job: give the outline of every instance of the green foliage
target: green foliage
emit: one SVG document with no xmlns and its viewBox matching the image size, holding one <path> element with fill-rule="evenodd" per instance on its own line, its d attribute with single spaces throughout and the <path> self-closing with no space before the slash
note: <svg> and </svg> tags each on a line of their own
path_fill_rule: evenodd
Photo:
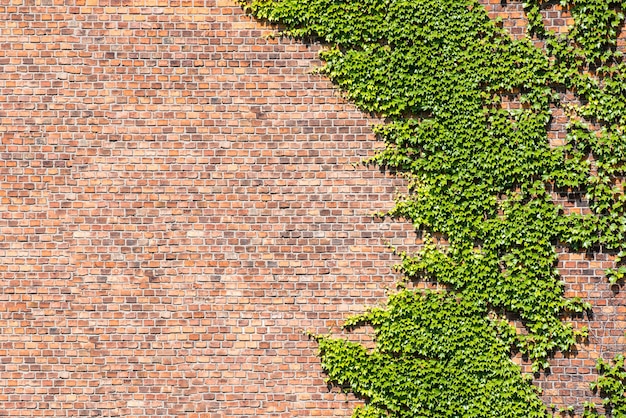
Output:
<svg viewBox="0 0 626 418">
<path fill-rule="evenodd" d="M 391 296 L 386 309 L 374 309 L 349 321 L 348 325 L 366 322 L 374 326 L 376 337 L 376 348 L 368 352 L 362 345 L 327 336 L 318 338 L 323 365 L 331 380 L 368 400 L 367 405 L 357 410 L 354 417 L 451 417 L 469 416 L 502 418 L 507 417 L 546 417 L 546 411 L 536 392 L 521 375 L 519 367 L 510 360 L 508 348 L 490 321 L 482 315 L 483 307 L 452 293 L 415 292 L 406 290 Z"/>
<path fill-rule="evenodd" d="M 386 216 L 408 219 L 423 233 L 444 236 L 448 244 L 440 248 L 428 242 L 419 254 L 403 254 L 399 267 L 409 280 L 426 279 L 444 284 L 449 290 L 438 296 L 402 292 L 390 300 L 389 307 L 358 318 L 377 327 L 377 349 L 369 354 L 360 346 L 326 337 L 319 339 L 323 363 L 331 380 L 370 400 L 366 407 L 355 412 L 355 416 L 492 416 L 538 416 L 544 413 L 528 394 L 528 384 L 519 376 L 497 391 L 483 389 L 500 378 L 488 373 L 502 367 L 514 374 L 503 355 L 517 350 L 533 362 L 534 371 L 549 367 L 548 358 L 557 351 L 568 351 L 587 331 L 574 329 L 566 320 L 569 315 L 591 309 L 587 303 L 563 297 L 563 284 L 556 269 L 556 245 L 563 245 L 574 251 L 588 251 L 602 247 L 618 254 L 618 263 L 626 252 L 626 197 L 621 183 L 626 173 L 626 65 L 616 47 L 626 1 L 562 0 L 560 4 L 571 12 L 574 24 L 566 35 L 558 35 L 543 26 L 540 0 L 523 3 L 529 20 L 528 36 L 516 41 L 489 16 L 477 0 L 240 0 L 245 9 L 257 17 L 284 26 L 285 34 L 299 38 L 316 37 L 329 45 L 320 55 L 325 62 L 322 70 L 361 110 L 377 114 L 387 122 L 374 128 L 387 147 L 368 162 L 402 173 L 410 180 L 409 191 Z M 569 117 L 565 144 L 551 145 L 549 139 L 553 109 L 561 107 Z M 568 213 L 554 201 L 557 195 L 582 195 L 589 201 L 589 214 Z M 515 409 L 508 415 L 495 407 L 489 413 L 481 407 L 496 403 L 491 394 L 532 409 Z M 439 388 L 446 397 L 428 398 L 436 383 L 450 380 L 456 384 Z M 625 265 L 607 272 L 608 279 L 615 283 L 626 275 Z M 516 332 L 500 318 L 519 318 L 524 332 Z M 471 396 L 462 400 L 473 409 L 461 413 L 454 394 Z M 472 325 L 466 332 L 456 327 L 463 306 L 463 322 Z M 398 322 L 388 336 L 382 317 Z M 396 311 L 401 304 L 412 316 L 410 322 Z M 461 358 L 476 368 L 469 372 L 459 363 Z M 564 103 L 566 93 L 577 98 Z M 416 352 L 405 356 L 406 345 Z"/>
<path fill-rule="evenodd" d="M 617 355 L 611 364 L 599 358 L 596 366 L 600 376 L 597 380 L 591 384 L 591 389 L 602 397 L 602 402 L 603 406 L 607 412 L 607 415 L 600 415 L 597 411 L 594 404 L 588 402 L 585 406 L 584 418 L 604 418 L 608 417 L 621 418 L 626 417 L 626 370 L 624 367 L 624 355 Z"/>
</svg>

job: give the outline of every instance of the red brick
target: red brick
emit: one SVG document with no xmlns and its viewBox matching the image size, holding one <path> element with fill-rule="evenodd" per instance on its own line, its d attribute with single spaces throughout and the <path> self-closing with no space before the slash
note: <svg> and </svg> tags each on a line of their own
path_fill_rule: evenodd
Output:
<svg viewBox="0 0 626 418">
<path fill-rule="evenodd" d="M 380 147 L 369 127 L 377 122 L 357 111 L 322 77 L 311 74 L 320 46 L 264 38 L 272 29 L 245 16 L 232 0 L 78 0 L 71 5 L 57 0 L 4 1 L 0 6 L 0 318 L 0 409 L 8 416 L 259 417 L 350 416 L 355 400 L 326 387 L 314 344 L 303 331 L 334 332 L 346 317 L 385 300 L 385 290 L 398 280 L 390 268 L 397 260 L 385 243 L 405 249 L 415 248 L 416 238 L 410 225 L 374 219 L 370 214 L 393 207 L 393 196 L 404 184 L 372 167 L 352 167 Z M 559 264 L 569 295 L 582 297 L 596 306 L 593 319 L 582 318 L 574 325 L 590 327 L 590 337 L 575 356 L 556 355 L 552 374 L 536 378 L 546 400 L 562 406 L 586 400 L 596 358 L 624 351 L 624 297 L 608 285 L 601 272 L 613 264 L 607 255 L 586 256 L 562 251 Z M 504 26 L 516 38 L 526 33 L 521 2 L 484 1 L 493 16 L 504 16 Z M 561 30 L 570 18 L 553 5 L 543 16 L 548 24 Z M 556 144 L 563 140 L 564 115 L 558 114 L 549 138 Z M 566 210 L 585 212 L 584 202 L 565 202 Z M 351 337 L 372 344 L 365 329 Z"/>
</svg>

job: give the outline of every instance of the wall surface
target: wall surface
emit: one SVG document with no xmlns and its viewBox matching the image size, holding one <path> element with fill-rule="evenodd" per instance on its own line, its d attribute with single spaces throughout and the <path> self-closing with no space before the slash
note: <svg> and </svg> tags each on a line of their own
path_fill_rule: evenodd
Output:
<svg viewBox="0 0 626 418">
<path fill-rule="evenodd" d="M 327 80 L 312 73 L 319 47 L 263 38 L 272 30 L 244 16 L 233 2 L 114 1 L 24 1 L 1 3 L 0 19 L 0 416 L 211 417 L 349 416 L 353 404 L 326 387 L 314 344 L 303 331 L 327 332 L 348 315 L 383 300 L 386 287 L 394 286 L 393 257 L 384 243 L 415 242 L 411 227 L 374 220 L 371 213 L 391 208 L 399 182 L 373 168 L 353 168 L 377 146 L 369 125 L 373 122 L 342 100 Z"/>
<path fill-rule="evenodd" d="M 386 244 L 413 249 L 417 239 L 409 224 L 373 219 L 372 213 L 390 208 L 403 182 L 372 167 L 353 166 L 380 146 L 369 127 L 376 121 L 357 111 L 322 76 L 311 74 L 320 46 L 264 37 L 273 30 L 244 15 L 231 0 L 182 1 L 156 0 L 0 0 L 0 416 L 207 417 L 259 417 L 350 416 L 356 400 L 327 388 L 313 342 L 303 333 L 336 331 L 344 318 L 385 300 L 385 292 L 399 279 L 390 268 L 397 260 Z M 594 304 L 594 318 L 581 318 L 577 326 L 588 325 L 591 337 L 575 356 L 555 358 L 552 375 L 536 377 L 548 401 L 567 406 L 586 400 L 596 358 L 624 351 L 625 301 L 618 288 L 611 289 L 601 273 L 611 262 L 605 255 L 562 254 L 560 266 L 570 294 L 581 296 Z M 524 26 L 519 2 L 503 6 L 499 0 L 488 5 L 492 14 L 503 14 L 512 33 L 521 34 Z"/>
</svg>

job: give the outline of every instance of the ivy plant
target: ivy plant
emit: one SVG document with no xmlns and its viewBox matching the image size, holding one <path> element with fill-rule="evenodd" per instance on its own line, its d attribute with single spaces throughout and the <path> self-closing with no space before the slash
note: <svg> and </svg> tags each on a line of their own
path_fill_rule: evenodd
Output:
<svg viewBox="0 0 626 418">
<path fill-rule="evenodd" d="M 409 181 L 408 191 L 385 216 L 406 219 L 427 237 L 436 234 L 445 238 L 445 247 L 428 241 L 418 254 L 403 254 L 399 268 L 408 279 L 440 282 L 446 290 L 434 293 L 403 289 L 390 298 L 387 308 L 376 308 L 347 322 L 351 326 L 363 321 L 374 326 L 377 346 L 371 353 L 361 346 L 328 336 L 317 336 L 322 362 L 330 380 L 367 400 L 366 406 L 355 411 L 354 417 L 410 416 L 517 417 L 545 416 L 549 412 L 509 357 L 515 350 L 531 361 L 535 372 L 549 367 L 549 358 L 557 351 L 567 352 L 586 335 L 586 329 L 575 329 L 567 318 L 590 309 L 588 302 L 564 297 L 564 284 L 556 268 L 558 245 L 573 251 L 594 251 L 601 248 L 616 254 L 617 267 L 606 272 L 609 280 L 617 283 L 626 273 L 620 259 L 626 254 L 626 198 L 622 184 L 626 170 L 626 66 L 616 43 L 623 24 L 626 1 L 560 0 L 561 6 L 569 11 L 574 23 L 564 35 L 544 27 L 541 11 L 546 1 L 536 0 L 523 3 L 530 24 L 525 38 L 513 39 L 477 0 L 239 0 L 246 11 L 260 19 L 282 25 L 283 34 L 298 38 L 315 38 L 328 45 L 320 54 L 325 64 L 320 70 L 363 111 L 375 114 L 386 121 L 373 129 L 387 147 L 367 162 L 403 174 Z M 549 136 L 555 108 L 561 108 L 569 118 L 565 143 L 551 144 Z M 568 211 L 558 203 L 565 196 L 577 196 L 589 206 L 583 214 Z"/>
<path fill-rule="evenodd" d="M 591 384 L 591 389 L 602 397 L 602 402 L 603 406 L 607 412 L 607 415 L 601 415 L 597 411 L 595 404 L 589 402 L 585 403 L 584 418 L 604 418 L 608 415 L 617 418 L 622 418 L 626 417 L 626 398 L 625 394 L 626 388 L 626 370 L 624 366 L 624 355 L 619 355 L 614 358 L 612 362 L 607 362 L 601 359 L 597 360 L 597 369 L 600 375 L 598 379 Z"/>
<path fill-rule="evenodd" d="M 323 365 L 332 381 L 368 400 L 367 404 L 355 411 L 353 417 L 470 417 L 545 417 L 545 407 L 538 398 L 536 390 L 528 384 L 520 372 L 520 368 L 509 359 L 509 346 L 504 342 L 511 336 L 500 334 L 509 332 L 507 325 L 501 329 L 483 314 L 485 307 L 451 292 L 434 292 L 404 291 L 391 296 L 387 308 L 373 309 L 348 321 L 348 327 L 365 321 L 375 327 L 376 347 L 371 353 L 359 344 L 328 337 L 318 337 Z"/>
</svg>

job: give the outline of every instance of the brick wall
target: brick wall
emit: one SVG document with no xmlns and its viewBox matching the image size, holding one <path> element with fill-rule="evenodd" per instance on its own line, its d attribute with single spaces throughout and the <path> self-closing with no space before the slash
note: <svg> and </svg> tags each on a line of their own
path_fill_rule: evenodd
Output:
<svg viewBox="0 0 626 418">
<path fill-rule="evenodd" d="M 355 400 L 326 388 L 314 344 L 302 331 L 335 332 L 345 317 L 385 300 L 385 292 L 397 279 L 390 267 L 396 260 L 385 243 L 411 249 L 417 240 L 409 225 L 373 219 L 371 213 L 392 208 L 395 190 L 402 190 L 402 182 L 373 168 L 352 166 L 379 147 L 369 127 L 374 122 L 340 97 L 329 82 L 309 71 L 316 65 L 319 46 L 264 38 L 272 30 L 245 16 L 230 0 L 183 1 L 167 0 L 0 0 L 0 416 L 207 417 L 257 417 L 350 416 Z M 580 320 L 591 327 L 591 339 L 575 357 L 556 359 L 553 375 L 537 377 L 548 401 L 566 405 L 591 395 L 586 389 L 595 358 L 623 350 L 624 298 L 606 284 L 601 271 L 609 258 L 563 253 L 561 264 L 569 292 L 587 298 L 596 306 L 594 321 Z M 511 13 L 519 4 L 504 5 L 490 4 L 493 13 Z"/>
<path fill-rule="evenodd" d="M 245 16 L 230 2 L 131 2 L 3 2 L 0 11 L 0 416 L 121 416 L 248 417 L 348 416 L 354 405 L 343 396 L 327 392 L 314 345 L 302 331 L 327 332 L 350 314 L 382 300 L 395 279 L 390 268 L 394 261 L 384 242 L 411 243 L 416 239 L 408 226 L 373 220 L 372 212 L 391 208 L 398 181 L 371 168 L 355 168 L 351 165 L 370 155 L 377 145 L 369 128 L 373 122 L 342 100 L 326 80 L 310 73 L 319 47 L 264 39 L 269 30 Z"/>
</svg>

